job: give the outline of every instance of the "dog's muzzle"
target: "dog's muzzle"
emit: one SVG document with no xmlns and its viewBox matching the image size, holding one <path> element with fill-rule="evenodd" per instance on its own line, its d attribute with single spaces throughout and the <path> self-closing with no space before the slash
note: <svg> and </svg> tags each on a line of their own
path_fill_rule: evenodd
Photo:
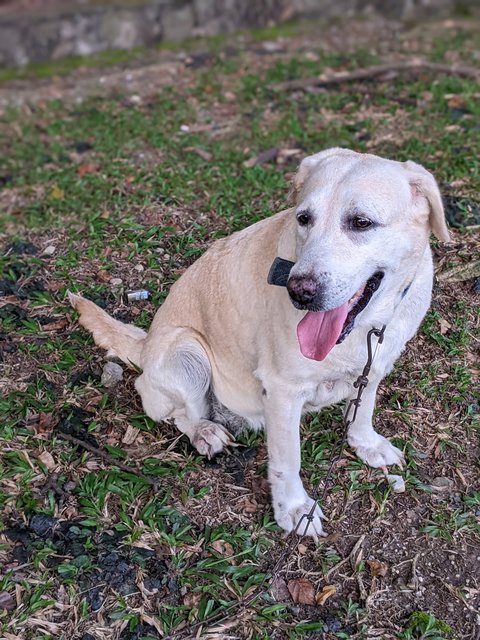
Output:
<svg viewBox="0 0 480 640">
<path fill-rule="evenodd" d="M 317 296 L 318 288 L 317 282 L 311 276 L 291 276 L 287 283 L 287 289 L 290 297 L 294 304 L 299 307 L 304 308 L 313 303 Z"/>
</svg>

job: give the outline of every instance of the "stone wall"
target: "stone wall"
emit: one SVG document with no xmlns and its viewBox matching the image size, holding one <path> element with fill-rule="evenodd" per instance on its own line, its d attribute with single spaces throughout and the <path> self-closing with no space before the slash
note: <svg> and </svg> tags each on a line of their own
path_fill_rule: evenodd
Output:
<svg viewBox="0 0 480 640">
<path fill-rule="evenodd" d="M 162 41 L 177 41 L 196 36 L 208 36 L 251 27 L 258 27 L 279 23 L 294 17 L 311 16 L 331 17 L 360 15 L 374 12 L 403 19 L 426 15 L 447 15 L 454 5 L 456 0 L 112 0 L 78 1 L 58 0 L 42 5 L 40 0 L 30 8 L 7 1 L 0 13 L 0 66 L 24 65 L 30 62 L 79 55 L 87 55 L 110 49 L 128 49 L 145 46 Z"/>
</svg>

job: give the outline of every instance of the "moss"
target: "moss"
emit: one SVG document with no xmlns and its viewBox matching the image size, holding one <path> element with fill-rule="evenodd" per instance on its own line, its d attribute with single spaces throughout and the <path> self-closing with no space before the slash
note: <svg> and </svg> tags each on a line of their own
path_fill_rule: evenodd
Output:
<svg viewBox="0 0 480 640">
<path fill-rule="evenodd" d="M 54 60 L 31 63 L 20 69 L 16 68 L 6 68 L 0 69 L 0 82 L 22 79 L 45 78 L 55 76 L 61 76 L 66 75 L 82 67 L 94 68 L 128 63 L 144 55 L 147 50 L 143 48 L 137 48 L 130 50 L 114 49 L 87 56 L 74 56 L 63 58 L 59 60 Z"/>
</svg>

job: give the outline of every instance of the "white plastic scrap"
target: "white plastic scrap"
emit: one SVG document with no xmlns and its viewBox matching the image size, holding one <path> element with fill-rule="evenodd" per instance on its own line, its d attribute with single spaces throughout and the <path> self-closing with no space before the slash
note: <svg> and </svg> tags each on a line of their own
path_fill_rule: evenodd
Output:
<svg viewBox="0 0 480 640">
<path fill-rule="evenodd" d="M 402 476 L 398 475 L 390 474 L 386 474 L 386 478 L 388 482 L 392 487 L 393 493 L 401 493 L 405 492 L 406 488 L 405 486 L 405 482 Z"/>
<path fill-rule="evenodd" d="M 104 365 L 101 378 L 101 382 L 105 387 L 109 388 L 113 387 L 120 382 L 123 378 L 123 369 L 118 363 L 109 361 Z"/>
</svg>

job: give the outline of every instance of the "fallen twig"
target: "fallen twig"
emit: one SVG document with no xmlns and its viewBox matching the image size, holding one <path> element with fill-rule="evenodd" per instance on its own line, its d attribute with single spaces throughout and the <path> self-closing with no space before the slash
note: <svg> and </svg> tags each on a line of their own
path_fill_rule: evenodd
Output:
<svg viewBox="0 0 480 640">
<path fill-rule="evenodd" d="M 157 489 L 158 485 L 157 481 L 145 475 L 134 468 L 120 461 L 106 451 L 89 444 L 80 439 L 58 430 L 54 433 L 59 437 L 92 453 L 99 456 L 110 463 L 113 466 L 115 466 L 124 471 L 140 478 L 148 484 Z"/>
<path fill-rule="evenodd" d="M 357 541 L 348 556 L 347 556 L 334 566 L 328 570 L 326 574 L 324 574 L 324 580 L 327 582 L 331 574 L 337 571 L 345 564 L 353 559 L 354 564 L 357 557 L 358 552 L 362 545 L 365 539 L 366 534 L 362 534 Z M 355 569 L 355 565 L 351 568 Z"/>
<path fill-rule="evenodd" d="M 442 73 L 475 79 L 480 79 L 480 70 L 474 67 L 461 65 L 449 65 L 438 63 L 433 63 L 426 61 L 416 59 L 404 62 L 396 62 L 384 64 L 374 65 L 361 69 L 324 75 L 312 78 L 300 79 L 278 83 L 271 87 L 275 90 L 303 90 L 313 86 L 327 86 L 340 83 L 367 80 L 386 74 L 402 72 L 407 73 L 418 73 L 424 71 L 429 71 L 438 73 Z"/>
<path fill-rule="evenodd" d="M 411 572 L 411 576 L 410 580 L 407 585 L 407 587 L 412 589 L 417 592 L 419 587 L 419 583 L 417 566 L 420 555 L 421 554 L 417 553 L 412 560 Z"/>
<path fill-rule="evenodd" d="M 56 494 L 62 499 L 65 499 L 69 494 L 63 490 L 57 483 L 59 473 L 53 473 L 49 475 L 45 484 L 41 490 L 41 494 L 45 494 L 52 490 Z"/>
<path fill-rule="evenodd" d="M 480 610 L 470 604 L 466 599 L 462 592 L 461 588 L 455 586 L 445 581 L 437 575 L 437 579 L 446 587 L 449 592 L 461 602 L 466 608 L 477 616 L 480 615 Z"/>
<path fill-rule="evenodd" d="M 468 263 L 456 266 L 437 274 L 437 281 L 454 282 L 458 282 L 476 278 L 480 276 L 480 260 L 476 260 Z"/>
</svg>

